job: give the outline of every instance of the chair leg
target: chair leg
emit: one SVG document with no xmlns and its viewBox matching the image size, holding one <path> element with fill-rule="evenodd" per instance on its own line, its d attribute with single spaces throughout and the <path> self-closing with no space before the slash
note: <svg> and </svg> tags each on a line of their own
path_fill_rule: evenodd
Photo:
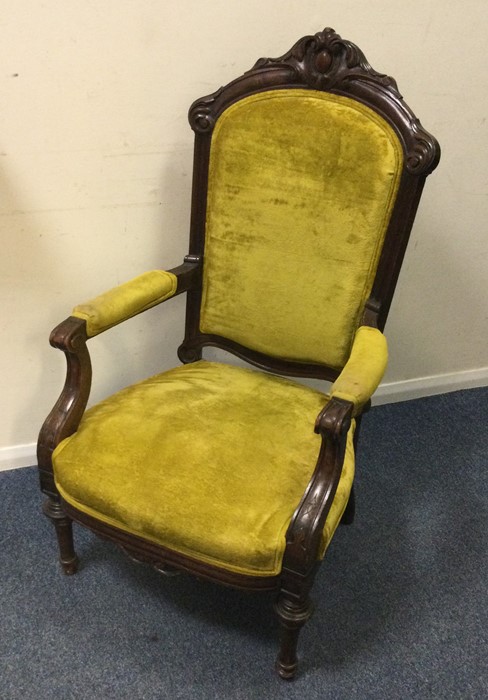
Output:
<svg viewBox="0 0 488 700">
<path fill-rule="evenodd" d="M 59 557 L 63 572 L 67 575 L 71 575 L 77 572 L 79 561 L 74 549 L 72 526 L 72 521 L 64 512 L 59 502 L 50 497 L 45 500 L 43 507 L 43 512 L 53 523 L 55 528 L 59 549 Z"/>
<path fill-rule="evenodd" d="M 353 484 L 350 494 L 349 499 L 341 519 L 340 524 L 348 525 L 353 523 L 355 515 L 356 505 L 354 489 L 354 485 Z M 357 455 L 358 444 L 361 428 L 362 418 L 365 413 L 370 410 L 371 405 L 371 401 L 368 402 L 363 409 L 363 413 L 356 417 L 356 426 L 353 440 L 354 442 L 354 450 Z"/>
<path fill-rule="evenodd" d="M 352 486 L 349 497 L 348 502 L 344 511 L 341 519 L 340 524 L 344 524 L 348 525 L 353 523 L 355 515 L 355 499 L 354 486 Z"/>
<path fill-rule="evenodd" d="M 310 617 L 313 611 L 313 607 L 308 596 L 303 600 L 297 600 L 282 592 L 279 596 L 275 604 L 275 608 L 280 624 L 280 648 L 276 663 L 276 669 L 281 678 L 288 680 L 292 680 L 295 676 L 297 668 L 297 646 L 300 630 Z"/>
</svg>

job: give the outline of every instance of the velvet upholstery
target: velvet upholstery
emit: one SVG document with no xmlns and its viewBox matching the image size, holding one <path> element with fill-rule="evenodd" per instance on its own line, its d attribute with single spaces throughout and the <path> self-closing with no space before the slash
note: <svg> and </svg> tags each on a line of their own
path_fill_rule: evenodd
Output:
<svg viewBox="0 0 488 700">
<path fill-rule="evenodd" d="M 75 307 L 72 312 L 72 316 L 86 320 L 87 333 L 88 337 L 92 337 L 125 320 L 160 303 L 175 294 L 177 286 L 177 280 L 174 274 L 160 270 L 154 270 L 142 274 L 135 278 L 108 291 L 89 301 Z"/>
<path fill-rule="evenodd" d="M 345 366 L 331 388 L 330 395 L 339 398 L 349 401 L 354 404 L 354 412 L 356 416 L 376 390 L 386 370 L 388 359 L 388 351 L 386 337 L 376 328 L 361 325 L 356 332 L 350 356 Z"/>
<path fill-rule="evenodd" d="M 223 336 L 258 351 L 287 359 L 323 363 L 340 370 L 348 358 L 353 338 L 371 288 L 403 168 L 402 146 L 392 127 L 370 108 L 348 97 L 306 89 L 281 89 L 255 94 L 230 105 L 218 119 L 212 137 L 209 173 L 203 291 L 200 331 Z"/>
<path fill-rule="evenodd" d="M 72 522 L 78 522 L 121 546 L 132 557 L 161 571 L 182 570 L 225 585 L 278 593 L 274 605 L 280 627 L 280 648 L 275 669 L 284 680 L 296 676 L 298 634 L 312 614 L 311 590 L 318 568 L 338 524 L 353 522 L 355 501 L 352 486 L 361 416 L 384 373 L 388 357 L 384 328 L 425 179 L 439 162 L 439 146 L 403 100 L 394 79 L 373 69 L 360 49 L 330 28 L 300 39 L 281 58 L 260 58 L 251 70 L 191 105 L 188 116 L 195 138 L 188 256 L 168 273 L 155 270 L 80 306 L 51 332 L 50 344 L 66 353 L 67 373 L 62 393 L 41 428 L 37 449 L 41 489 L 48 496 L 42 508 L 55 527 L 63 573 L 76 574 L 79 562 L 73 542 Z M 187 293 L 184 338 L 177 351 L 183 365 L 132 385 L 87 410 L 92 374 L 87 339 L 174 295 Z M 230 352 L 260 369 L 248 369 L 202 360 L 203 349 L 210 345 Z M 280 375 L 332 380 L 328 395 Z"/>
<path fill-rule="evenodd" d="M 329 399 L 325 394 L 292 381 L 258 371 L 243 369 L 214 362 L 200 361 L 158 375 L 123 390 L 87 411 L 77 432 L 59 444 L 53 456 L 56 485 L 64 499 L 80 510 L 101 520 L 200 560 L 236 572 L 258 576 L 272 576 L 280 572 L 287 528 L 315 467 L 322 439 L 314 433 L 315 419 Z M 340 484 L 326 522 L 320 554 L 324 553 L 347 503 L 354 473 L 353 426 L 349 432 L 346 457 Z"/>
</svg>

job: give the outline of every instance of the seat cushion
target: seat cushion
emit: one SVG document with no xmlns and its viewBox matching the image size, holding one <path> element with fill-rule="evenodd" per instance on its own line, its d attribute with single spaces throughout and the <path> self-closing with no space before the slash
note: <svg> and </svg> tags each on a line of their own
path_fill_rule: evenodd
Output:
<svg viewBox="0 0 488 700">
<path fill-rule="evenodd" d="M 198 361 L 157 375 L 125 389 L 88 410 L 75 434 L 60 443 L 53 456 L 56 483 L 63 498 L 78 509 L 98 519 L 206 563 L 247 575 L 272 576 L 279 573 L 285 546 L 285 533 L 315 467 L 322 439 L 314 433 L 314 421 L 328 399 L 325 394 L 280 377 L 214 362 Z M 322 553 L 330 540 L 347 502 L 353 478 L 354 464 L 351 429 L 342 478 L 324 530 Z"/>
</svg>

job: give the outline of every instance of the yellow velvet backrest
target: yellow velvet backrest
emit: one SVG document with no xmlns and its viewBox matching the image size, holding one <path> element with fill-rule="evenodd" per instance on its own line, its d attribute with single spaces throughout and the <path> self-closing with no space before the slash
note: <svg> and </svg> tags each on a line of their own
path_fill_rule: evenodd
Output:
<svg viewBox="0 0 488 700">
<path fill-rule="evenodd" d="M 203 290 L 200 331 L 223 336 L 254 350 L 291 360 L 322 363 L 340 369 L 346 362 L 355 331 L 370 291 L 401 175 L 403 160 L 402 147 L 392 127 L 371 109 L 347 97 L 306 89 L 280 89 L 252 95 L 228 107 L 217 120 L 212 137 L 209 172 Z"/>
</svg>

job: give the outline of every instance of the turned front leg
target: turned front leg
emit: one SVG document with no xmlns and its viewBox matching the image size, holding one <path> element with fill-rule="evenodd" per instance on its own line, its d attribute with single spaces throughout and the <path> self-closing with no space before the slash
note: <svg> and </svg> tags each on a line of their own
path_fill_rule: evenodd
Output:
<svg viewBox="0 0 488 700">
<path fill-rule="evenodd" d="M 59 550 L 59 557 L 63 570 L 66 575 L 71 575 L 77 572 L 79 561 L 74 549 L 72 526 L 72 521 L 64 512 L 59 502 L 51 498 L 47 498 L 43 505 L 43 512 L 53 523 L 55 528 Z"/>
<path fill-rule="evenodd" d="M 280 648 L 276 664 L 276 669 L 281 678 L 291 681 L 295 676 L 298 662 L 297 655 L 297 646 L 300 630 L 310 617 L 313 611 L 313 607 L 308 597 L 303 600 L 297 600 L 290 597 L 281 592 L 275 604 L 275 608 L 280 624 Z"/>
</svg>

